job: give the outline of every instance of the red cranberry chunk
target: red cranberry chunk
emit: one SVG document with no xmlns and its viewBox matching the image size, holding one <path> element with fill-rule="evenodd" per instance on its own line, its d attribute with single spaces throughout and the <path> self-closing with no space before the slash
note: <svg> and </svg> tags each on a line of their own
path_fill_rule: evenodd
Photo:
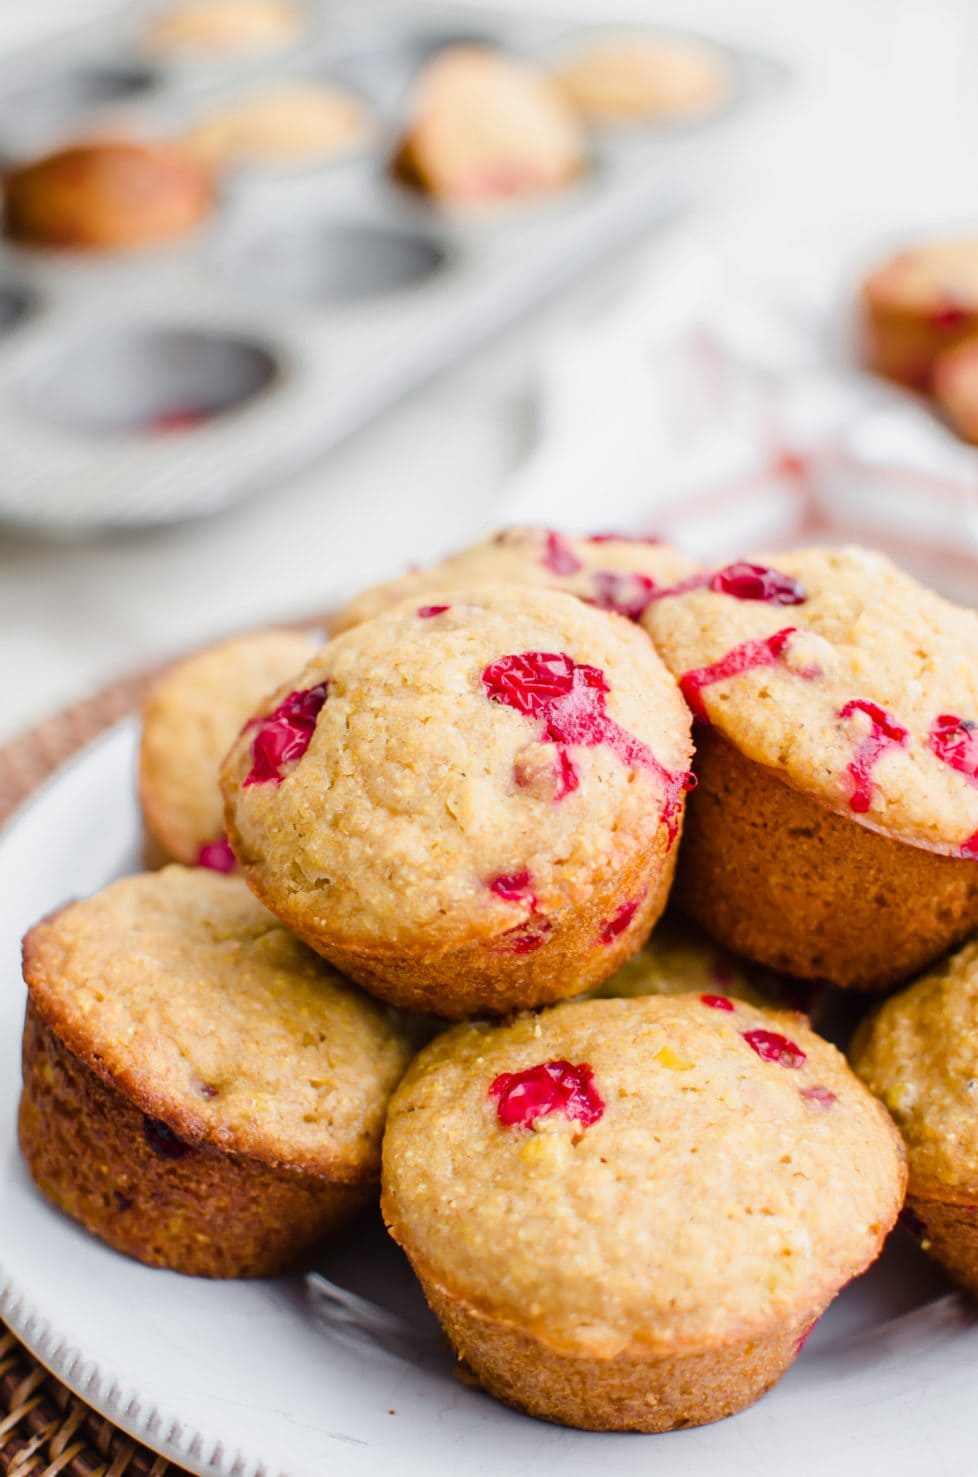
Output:
<svg viewBox="0 0 978 1477">
<path fill-rule="evenodd" d="M 315 732 L 317 718 L 327 698 L 328 684 L 324 682 L 310 689 L 292 692 L 270 715 L 253 721 L 247 726 L 257 729 L 252 744 L 252 768 L 243 782 L 245 787 L 259 783 L 280 783 L 284 777 L 283 765 L 299 760 L 305 753 Z"/>
<path fill-rule="evenodd" d="M 584 567 L 582 561 L 578 558 L 568 540 L 560 533 L 549 531 L 546 535 L 544 552 L 539 562 L 557 576 L 568 576 L 577 573 Z"/>
<path fill-rule="evenodd" d="M 703 720 L 707 717 L 702 694 L 707 687 L 760 668 L 775 665 L 792 637 L 798 630 L 794 627 L 786 627 L 766 638 L 748 640 L 733 648 L 723 657 L 708 666 L 687 671 L 680 679 L 680 687 L 694 716 Z"/>
<path fill-rule="evenodd" d="M 803 603 L 806 598 L 804 590 L 795 579 L 775 569 L 741 561 L 732 563 L 717 571 L 710 580 L 709 587 L 712 591 L 726 594 L 742 601 L 758 601 L 779 606 L 791 606 Z"/>
<path fill-rule="evenodd" d="M 422 619 L 431 619 L 450 610 L 451 606 L 447 604 L 435 604 L 422 606 L 417 609 L 417 616 Z"/>
<path fill-rule="evenodd" d="M 824 1085 L 816 1084 L 799 1090 L 800 1095 L 805 1102 L 818 1109 L 826 1110 L 832 1107 L 837 1101 L 837 1095 Z"/>
<path fill-rule="evenodd" d="M 229 873 L 234 870 L 236 863 L 234 854 L 226 837 L 222 836 L 201 846 L 197 859 L 197 865 L 206 868 L 222 873 Z"/>
<path fill-rule="evenodd" d="M 600 609 L 623 616 L 627 619 L 637 622 L 650 604 L 655 586 L 651 578 L 641 573 L 620 573 L 609 571 L 595 571 L 590 576 L 593 592 L 590 602 Z"/>
<path fill-rule="evenodd" d="M 733 1003 L 727 996 L 715 994 L 704 994 L 700 996 L 701 1003 L 710 1008 L 727 1012 L 733 1012 L 735 1008 Z"/>
<path fill-rule="evenodd" d="M 792 1041 L 779 1033 L 762 1028 L 758 1028 L 742 1033 L 744 1039 L 751 1048 L 763 1061 L 775 1063 L 787 1068 L 798 1069 L 806 1062 L 806 1052 Z"/>
<path fill-rule="evenodd" d="M 497 875 L 488 884 L 491 891 L 503 901 L 526 903 L 533 909 L 537 904 L 532 888 L 532 878 L 530 872 L 525 869 L 518 872 Z"/>
<path fill-rule="evenodd" d="M 489 1089 L 489 1096 L 497 1099 L 497 1118 L 504 1127 L 529 1127 L 540 1118 L 557 1112 L 587 1128 L 599 1120 L 604 1112 L 605 1105 L 593 1082 L 593 1070 L 586 1062 L 576 1065 L 558 1058 L 515 1073 L 503 1073 L 494 1080 Z"/>
<path fill-rule="evenodd" d="M 929 745 L 936 757 L 955 771 L 961 774 L 972 784 L 978 785 L 978 722 L 949 714 L 942 714 L 935 719 L 929 735 Z"/>
<path fill-rule="evenodd" d="M 875 788 L 872 776 L 874 768 L 885 751 L 895 747 L 905 748 L 909 740 L 909 731 L 877 703 L 866 699 L 854 699 L 844 705 L 836 715 L 843 721 L 859 711 L 870 719 L 870 731 L 858 744 L 854 756 L 846 768 L 850 786 L 849 801 L 850 809 L 857 813 L 865 813 L 870 809 Z"/>
<path fill-rule="evenodd" d="M 175 1134 L 164 1122 L 146 1116 L 143 1121 L 144 1138 L 148 1146 L 158 1157 L 173 1161 L 181 1160 L 192 1152 L 192 1148 Z"/>
<path fill-rule="evenodd" d="M 644 892 L 640 897 L 626 902 L 619 907 L 609 920 L 604 921 L 600 935 L 600 943 L 607 946 L 613 943 L 630 925 L 645 896 Z"/>
</svg>

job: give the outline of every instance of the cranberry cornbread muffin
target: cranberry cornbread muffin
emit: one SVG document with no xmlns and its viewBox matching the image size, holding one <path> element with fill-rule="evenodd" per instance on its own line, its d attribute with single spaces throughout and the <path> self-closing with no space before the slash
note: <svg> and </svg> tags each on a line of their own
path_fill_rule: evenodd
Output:
<svg viewBox="0 0 978 1477">
<path fill-rule="evenodd" d="M 470 1022 L 443 1033 L 416 1058 L 392 1100 L 383 1145 L 382 1208 L 389 1230 L 408 1256 L 457 1354 L 491 1394 L 538 1417 L 586 1429 L 660 1431 L 717 1420 L 756 1400 L 791 1364 L 813 1324 L 839 1290 L 875 1259 L 904 1199 L 903 1148 L 887 1114 L 849 1070 L 843 1057 L 793 1014 L 769 1012 L 726 997 L 684 996 L 569 1003 L 498 1026 Z"/>
<path fill-rule="evenodd" d="M 862 1025 L 849 1052 L 853 1068 L 891 1112 L 907 1146 L 910 1173 L 906 1219 L 924 1246 L 958 1281 L 978 1296 L 978 1118 L 974 1108 L 978 1087 L 978 941 L 973 941 L 909 988 L 889 1000 Z"/>
<path fill-rule="evenodd" d="M 407 1036 L 394 1019 L 281 928 L 236 878 L 174 866 L 161 872 L 126 878 L 86 901 L 73 903 L 34 927 L 24 940 L 24 972 L 29 994 L 24 1039 L 20 1143 L 33 1179 L 51 1202 L 117 1250 L 147 1263 L 194 1275 L 228 1277 L 273 1275 L 301 1264 L 327 1233 L 368 1200 L 379 1171 L 379 1145 L 388 1099 L 412 1053 Z"/>
<path fill-rule="evenodd" d="M 352 91 L 336 86 L 296 80 L 267 88 L 244 97 L 221 112 L 200 122 L 185 138 L 187 150 L 208 169 L 221 170 L 242 164 L 298 165 L 322 162 L 353 152 L 364 145 L 372 129 L 366 107 Z"/>
<path fill-rule="evenodd" d="M 214 204 L 210 179 L 187 154 L 172 145 L 119 139 L 76 144 L 11 170 L 4 183 L 4 228 L 7 236 L 21 244 L 38 247 L 98 251 L 144 246 L 186 233 L 205 218 Z"/>
<path fill-rule="evenodd" d="M 242 637 L 208 649 L 169 669 L 150 692 L 143 706 L 139 764 L 139 793 L 144 822 L 154 858 L 210 867 L 220 871 L 233 870 L 234 859 L 223 833 L 223 804 L 218 781 L 220 763 L 245 724 L 265 697 L 303 667 L 321 644 L 312 633 L 272 629 Z"/>
<path fill-rule="evenodd" d="M 696 741 L 698 789 L 689 816 L 677 885 L 678 904 L 717 939 L 737 952 L 788 974 L 866 988 L 887 987 L 920 971 L 978 925 L 978 614 L 945 602 L 878 555 L 864 550 L 813 548 L 759 559 L 755 586 L 723 587 L 704 574 L 701 586 L 650 605 L 644 619 L 702 727 Z"/>
<path fill-rule="evenodd" d="M 732 91 L 731 67 L 722 53 L 707 43 L 690 38 L 657 36 L 636 32 L 604 36 L 574 51 L 553 71 L 554 80 L 572 104 L 593 124 L 619 126 L 633 123 L 686 119 L 714 111 L 726 101 Z"/>
<path fill-rule="evenodd" d="M 951 346 L 978 333 L 978 238 L 926 243 L 900 252 L 876 268 L 862 284 L 860 306 L 864 357 L 869 366 L 880 374 L 916 389 L 931 390 L 936 359 Z"/>
<path fill-rule="evenodd" d="M 963 342 L 939 356 L 934 363 L 932 382 L 934 398 L 953 428 L 967 441 L 978 445 L 978 336 Z"/>
<path fill-rule="evenodd" d="M 475 583 L 502 582 L 557 589 L 575 595 L 598 608 L 638 621 L 662 590 L 670 590 L 697 570 L 693 561 L 657 539 L 632 539 L 619 535 L 572 536 L 541 527 L 513 527 L 450 556 L 429 570 L 416 570 L 362 592 L 333 618 L 330 629 L 336 634 L 409 597 L 423 599 L 433 590 L 456 591 Z"/>
<path fill-rule="evenodd" d="M 219 59 L 278 50 L 292 43 L 299 35 L 302 23 L 301 8 L 291 0 L 178 0 L 158 12 L 149 25 L 147 41 L 149 48 L 158 53 Z"/>
<path fill-rule="evenodd" d="M 394 174 L 447 205 L 469 208 L 553 193 L 571 184 L 585 169 L 585 137 L 577 115 L 547 76 L 531 65 L 488 48 L 457 46 L 439 50 L 417 79 L 409 108 L 410 120 L 394 159 Z"/>
<path fill-rule="evenodd" d="M 383 1000 L 446 1017 L 511 1010 L 576 994 L 603 981 L 638 947 L 665 906 L 681 827 L 690 753 L 689 716 L 678 690 L 641 630 L 558 592 L 489 585 L 401 604 L 330 641 L 295 680 L 264 705 L 229 753 L 222 772 L 227 831 L 236 857 L 256 894 L 297 934 Z"/>
</svg>

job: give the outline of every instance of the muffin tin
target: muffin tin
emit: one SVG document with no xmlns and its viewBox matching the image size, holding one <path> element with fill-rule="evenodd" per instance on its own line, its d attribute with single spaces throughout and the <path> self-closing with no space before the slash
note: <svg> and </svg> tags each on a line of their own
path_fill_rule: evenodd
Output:
<svg viewBox="0 0 978 1477">
<path fill-rule="evenodd" d="M 696 189 L 698 168 L 785 79 L 780 65 L 759 55 L 725 48 L 734 84 L 726 107 L 698 120 L 591 135 L 589 166 L 578 185 L 550 199 L 464 216 L 439 207 L 391 178 L 388 165 L 403 124 L 410 81 L 429 55 L 458 41 L 488 44 L 546 63 L 588 32 L 543 19 L 492 16 L 448 7 L 408 9 L 378 1 L 321 6 L 309 2 L 303 32 L 290 51 L 234 60 L 152 58 L 139 41 L 153 7 L 136 4 L 116 17 L 7 58 L 0 65 L 0 155 L 9 160 L 30 157 L 82 135 L 177 135 L 252 89 L 290 77 L 317 78 L 351 88 L 365 100 L 375 122 L 368 144 L 355 154 L 315 167 L 241 167 L 220 177 L 218 206 L 204 227 L 178 241 L 127 253 L 80 255 L 0 247 L 0 431 L 5 449 L 0 518 L 57 533 L 102 525 L 148 525 L 210 512 L 266 490 L 403 395 L 676 207 Z"/>
</svg>

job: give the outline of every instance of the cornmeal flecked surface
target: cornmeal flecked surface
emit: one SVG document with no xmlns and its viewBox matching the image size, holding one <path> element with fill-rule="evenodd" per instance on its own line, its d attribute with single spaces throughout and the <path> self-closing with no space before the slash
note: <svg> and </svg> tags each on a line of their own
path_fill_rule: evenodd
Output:
<svg viewBox="0 0 978 1477">
<path fill-rule="evenodd" d="M 970 339 L 940 355 L 934 364 L 933 391 L 938 404 L 956 431 L 969 442 L 978 443 L 978 340 Z"/>
<path fill-rule="evenodd" d="M 236 639 L 201 652 L 170 670 L 154 687 L 143 707 L 139 781 L 141 805 L 148 832 L 166 858 L 191 865 L 197 862 L 201 847 L 223 835 L 223 806 L 217 777 L 222 759 L 240 731 L 264 698 L 304 666 L 320 644 L 314 635 L 286 630 L 271 630 Z"/>
<path fill-rule="evenodd" d="M 588 119 L 599 124 L 625 124 L 635 122 L 689 117 L 713 110 L 725 101 L 733 89 L 729 65 L 723 54 L 707 44 L 692 39 L 659 37 L 637 32 L 604 37 L 574 51 L 554 72 L 554 79 L 573 105 Z"/>
<path fill-rule="evenodd" d="M 366 108 L 354 92 L 335 86 L 297 81 L 271 86 L 247 95 L 222 111 L 200 121 L 184 140 L 189 151 L 207 167 L 221 169 L 241 164 L 260 163 L 299 163 L 348 153 L 364 144 L 372 128 Z"/>
<path fill-rule="evenodd" d="M 546 195 L 569 185 L 585 168 L 586 139 L 579 118 L 547 76 L 532 65 L 489 48 L 454 45 L 441 50 L 429 61 L 413 84 L 409 123 L 394 160 L 394 171 L 430 195 L 452 206 L 472 208 L 527 196 Z"/>
<path fill-rule="evenodd" d="M 568 1003 L 496 1028 L 473 1022 L 445 1032 L 416 1058 L 392 1101 L 384 1143 L 382 1206 L 389 1229 L 406 1251 L 456 1346 L 494 1392 L 549 1417 L 601 1429 L 660 1429 L 730 1413 L 772 1383 L 791 1360 L 802 1332 L 843 1285 L 873 1260 L 903 1201 L 903 1149 L 887 1114 L 854 1077 L 839 1052 L 811 1032 L 800 1016 L 735 1002 L 730 1012 L 687 996 Z M 604 1109 L 594 1122 L 550 1111 L 528 1126 L 505 1126 L 499 1115 L 498 1079 L 550 1060 L 588 1066 Z M 791 1064 L 759 1055 L 743 1034 L 770 1031 Z"/>
<path fill-rule="evenodd" d="M 807 597 L 789 610 L 701 589 L 653 604 L 644 620 L 669 666 L 679 677 L 718 662 L 744 642 L 763 641 L 788 627 L 798 628 L 774 662 L 702 688 L 700 701 L 712 726 L 745 756 L 820 803 L 884 835 L 959 857 L 978 828 L 978 785 L 938 757 L 929 743 L 934 723 L 949 713 L 968 723 L 978 718 L 978 614 L 945 601 L 913 580 L 880 555 L 862 549 L 813 549 L 759 557 L 799 581 Z M 855 786 L 850 768 L 873 735 L 871 719 L 859 708 L 841 717 L 847 704 L 875 703 L 908 732 L 905 743 L 888 743 L 867 770 L 868 808 L 858 813 L 851 805 Z"/>
<path fill-rule="evenodd" d="M 711 1009 L 694 996 L 569 1003 L 495 1027 L 469 1022 L 443 1033 L 416 1058 L 392 1101 L 384 1144 L 383 1205 L 394 1234 L 435 1280 L 484 1311 L 511 1320 L 554 1347 L 611 1357 L 635 1343 L 658 1349 L 735 1337 L 827 1299 L 874 1258 L 903 1198 L 902 1150 L 889 1118 L 848 1069 L 844 1058 L 793 1013 L 765 1011 L 738 1001 L 733 1012 Z M 552 1112 L 529 1129 L 501 1127 L 490 1088 L 496 1078 L 553 1058 L 588 1064 L 606 1108 L 588 1128 Z M 741 1034 L 757 1027 L 784 1034 L 808 1056 L 799 1069 L 760 1059 Z M 817 1084 L 837 1096 L 832 1107 L 812 1109 L 800 1092 Z"/>
<path fill-rule="evenodd" d="M 557 592 L 492 585 L 472 588 L 435 617 L 420 615 L 413 599 L 327 643 L 297 680 L 302 689 L 328 689 L 307 749 L 276 783 L 254 783 L 254 744 L 247 731 L 233 748 L 222 771 L 228 835 L 251 886 L 288 925 L 354 977 L 397 1003 L 448 1014 L 505 1009 L 575 994 L 605 978 L 636 948 L 664 907 L 682 818 L 682 784 L 690 757 L 689 716 L 675 685 L 641 630 Z M 647 759 L 635 761 L 608 742 L 551 742 L 543 718 L 491 698 L 484 675 L 495 663 L 521 653 L 544 654 L 599 674 L 607 692 L 583 691 L 571 706 L 594 701 L 625 746 L 638 747 Z M 561 764 L 573 771 L 574 786 L 566 789 Z"/>
<path fill-rule="evenodd" d="M 149 25 L 148 44 L 157 51 L 220 56 L 261 52 L 279 48 L 295 39 L 301 27 L 301 10 L 292 0 L 173 0 L 172 4 L 161 6 Z"/>
<path fill-rule="evenodd" d="M 609 537 L 593 540 L 534 527 L 514 527 L 446 559 L 432 569 L 411 572 L 361 593 L 333 618 L 330 629 L 337 634 L 408 598 L 426 599 L 430 591 L 455 592 L 489 581 L 553 588 L 592 601 L 641 614 L 651 589 L 675 585 L 697 569 L 693 562 L 666 544 Z"/>
<path fill-rule="evenodd" d="M 24 974 L 36 1014 L 71 1054 L 141 1111 L 187 1142 L 347 1182 L 371 1181 L 377 1174 L 380 1141 L 388 1097 L 412 1054 L 407 1035 L 389 1015 L 281 928 L 238 878 L 172 866 L 161 872 L 124 878 L 90 899 L 69 905 L 31 929 L 24 942 Z"/>
<path fill-rule="evenodd" d="M 851 1051 L 852 1066 L 890 1110 L 908 1146 L 912 1192 L 937 1194 L 968 1190 L 978 1195 L 978 942 L 972 941 L 913 985 L 883 1004 L 861 1029 Z"/>
<path fill-rule="evenodd" d="M 906 1143 L 909 1161 L 908 1220 L 927 1251 L 972 1292 L 978 1295 L 978 1117 L 974 1108 L 978 1091 L 978 942 L 972 941 L 912 986 L 886 1002 L 860 1029 L 850 1051 L 853 1068 L 889 1109 Z"/>
<path fill-rule="evenodd" d="M 735 997 L 759 1006 L 772 1003 L 750 979 L 747 965 L 716 944 L 700 930 L 676 917 L 670 916 L 659 922 L 646 942 L 597 992 L 600 997 L 621 998 L 698 993 L 721 997 Z"/>
<path fill-rule="evenodd" d="M 171 144 L 107 139 L 73 145 L 12 169 L 4 180 L 4 231 L 11 238 L 26 245 L 50 248 L 107 250 L 145 245 L 181 234 L 196 226 L 213 207 L 213 191 L 207 174 L 183 151 Z"/>
<path fill-rule="evenodd" d="M 872 271 L 862 285 L 860 303 L 864 356 L 872 369 L 916 389 L 930 390 L 936 361 L 947 348 L 978 333 L 978 238 L 928 242 L 899 252 Z"/>
</svg>

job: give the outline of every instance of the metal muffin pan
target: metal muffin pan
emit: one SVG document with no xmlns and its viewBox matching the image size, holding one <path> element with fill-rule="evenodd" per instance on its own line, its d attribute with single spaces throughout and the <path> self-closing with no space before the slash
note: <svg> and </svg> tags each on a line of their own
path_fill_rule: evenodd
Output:
<svg viewBox="0 0 978 1477">
<path fill-rule="evenodd" d="M 298 75 L 345 83 L 363 97 L 375 123 L 368 148 L 334 162 L 299 168 L 238 168 L 221 177 L 214 214 L 199 229 L 174 243 L 114 254 L 52 253 L 0 245 L 0 430 L 5 452 L 0 484 L 0 518 L 57 534 L 98 526 L 153 524 L 204 514 L 267 490 L 417 385 L 674 210 L 702 187 L 704 171 L 718 168 L 719 150 L 786 80 L 781 66 L 764 57 L 720 46 L 732 66 L 733 94 L 722 109 L 694 122 L 592 133 L 589 166 L 577 184 L 547 199 L 465 216 L 440 207 L 390 177 L 389 162 L 404 125 L 409 83 L 430 54 L 459 40 L 488 44 L 547 63 L 577 38 L 609 31 L 443 6 L 407 10 L 376 0 L 318 6 L 307 0 L 305 30 L 292 50 L 220 64 L 170 64 L 139 49 L 140 26 L 157 6 L 131 5 L 122 15 L 5 59 L 0 66 L 0 156 L 28 157 L 85 134 L 175 135 L 259 85 Z"/>
</svg>

